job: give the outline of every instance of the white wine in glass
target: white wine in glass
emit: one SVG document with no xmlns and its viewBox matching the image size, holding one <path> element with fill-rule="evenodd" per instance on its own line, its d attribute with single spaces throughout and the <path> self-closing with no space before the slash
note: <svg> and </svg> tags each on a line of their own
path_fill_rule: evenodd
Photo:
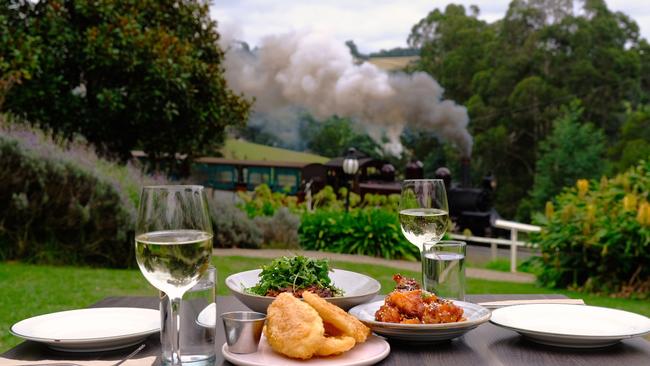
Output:
<svg viewBox="0 0 650 366">
<path fill-rule="evenodd" d="M 151 186 L 143 188 L 140 200 L 136 226 L 135 249 L 138 266 L 146 279 L 156 288 L 166 293 L 170 300 L 171 328 L 170 332 L 172 348 L 171 365 L 181 365 L 182 355 L 180 348 L 180 312 L 181 300 L 184 293 L 198 283 L 199 279 L 209 266 L 212 249 L 212 229 L 203 187 L 199 186 Z"/>
<path fill-rule="evenodd" d="M 446 192 L 443 180 L 437 179 L 417 179 L 403 181 L 400 199 L 399 210 L 399 218 L 402 232 L 408 241 L 418 247 L 421 253 L 425 242 L 439 242 L 449 227 L 449 212 Z"/>
</svg>

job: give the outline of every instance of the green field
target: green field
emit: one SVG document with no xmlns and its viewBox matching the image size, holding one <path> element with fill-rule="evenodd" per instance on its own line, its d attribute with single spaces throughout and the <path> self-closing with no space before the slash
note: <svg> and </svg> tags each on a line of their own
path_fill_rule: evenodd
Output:
<svg viewBox="0 0 650 366">
<path fill-rule="evenodd" d="M 108 296 L 124 296 L 133 295 L 156 296 L 156 290 L 147 283 L 138 270 L 121 270 L 47 266 L 12 263 L 0 263 L 0 330 L 0 354 L 22 341 L 9 334 L 9 328 L 13 323 L 28 317 L 51 312 L 86 307 Z M 619 308 L 650 316 L 650 305 L 649 301 L 620 299 L 584 294 L 578 292 L 553 290 L 539 287 L 533 284 L 523 284 L 487 281 L 478 279 L 468 279 L 467 285 L 469 294 L 494 293 L 522 294 L 531 293 L 561 293 L 573 298 L 583 298 L 587 304 Z M 240 271 L 258 268 L 263 264 L 268 263 L 269 259 L 240 257 L 220 257 L 213 260 L 218 270 L 219 283 L 217 292 L 223 296 L 229 293 L 223 282 L 227 276 Z M 344 262 L 333 262 L 334 267 L 364 273 L 380 281 L 382 286 L 382 292 L 387 292 L 393 287 L 392 276 L 396 272 L 415 277 L 417 273 L 382 266 Z"/>
<path fill-rule="evenodd" d="M 241 140 L 233 139 L 226 139 L 224 147 L 220 150 L 224 158 L 240 160 L 280 161 L 287 162 L 325 163 L 330 160 L 329 158 L 313 154 L 300 152 L 257 144 Z"/>
</svg>

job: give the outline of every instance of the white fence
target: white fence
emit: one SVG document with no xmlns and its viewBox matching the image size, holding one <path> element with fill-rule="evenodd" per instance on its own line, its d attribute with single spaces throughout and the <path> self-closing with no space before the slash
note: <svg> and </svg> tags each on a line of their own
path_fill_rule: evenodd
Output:
<svg viewBox="0 0 650 366">
<path fill-rule="evenodd" d="M 471 236 L 467 236 L 459 234 L 450 234 L 450 237 L 457 240 L 461 240 L 482 243 L 489 243 L 491 247 L 491 254 L 493 260 L 497 258 L 497 245 L 510 246 L 510 272 L 516 272 L 517 262 L 517 248 L 521 246 L 532 247 L 536 247 L 531 243 L 518 240 L 518 232 L 524 232 L 528 233 L 535 232 L 539 232 L 542 228 L 535 225 L 525 224 L 517 222 L 499 219 L 494 222 L 494 227 L 510 230 L 510 239 L 492 238 Z"/>
</svg>

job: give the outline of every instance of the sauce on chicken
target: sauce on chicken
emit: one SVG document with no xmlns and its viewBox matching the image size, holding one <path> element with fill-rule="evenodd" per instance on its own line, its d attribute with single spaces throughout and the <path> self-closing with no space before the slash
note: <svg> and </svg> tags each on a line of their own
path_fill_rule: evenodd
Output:
<svg viewBox="0 0 650 366">
<path fill-rule="evenodd" d="M 384 322 L 408 324 L 429 324 L 446 323 L 464 321 L 463 310 L 461 307 L 455 305 L 452 301 L 440 298 L 433 294 L 422 290 L 419 285 L 415 280 L 397 274 L 392 277 L 396 284 L 396 289 L 386 296 L 384 305 L 379 308 L 375 314 L 375 320 Z"/>
</svg>

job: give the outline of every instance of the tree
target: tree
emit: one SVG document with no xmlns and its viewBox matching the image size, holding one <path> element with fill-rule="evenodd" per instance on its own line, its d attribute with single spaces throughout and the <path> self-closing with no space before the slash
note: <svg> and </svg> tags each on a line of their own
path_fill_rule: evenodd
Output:
<svg viewBox="0 0 650 366">
<path fill-rule="evenodd" d="M 354 147 L 370 156 L 377 158 L 381 158 L 381 148 L 371 137 L 365 134 L 355 131 L 352 121 L 346 118 L 334 116 L 321 123 L 316 129 L 310 132 L 311 137 L 307 144 L 308 148 L 315 153 L 329 157 L 334 157 L 343 156 L 349 147 Z"/>
<path fill-rule="evenodd" d="M 520 207 L 520 209 L 528 208 L 539 210 L 553 197 L 560 193 L 564 187 L 573 187 L 578 179 L 592 179 L 599 178 L 605 171 L 603 160 L 605 149 L 605 137 L 602 131 L 590 123 L 581 122 L 583 110 L 579 103 L 573 102 L 570 107 L 564 109 L 562 116 L 555 121 L 553 129 L 549 136 L 540 144 L 539 151 L 540 157 L 537 161 L 533 187 L 530 193 L 528 203 Z"/>
<path fill-rule="evenodd" d="M 173 157 L 178 153 L 192 157 L 213 152 L 223 142 L 225 126 L 245 123 L 250 104 L 228 89 L 223 74 L 222 62 L 224 55 L 217 43 L 219 36 L 216 30 L 216 22 L 210 18 L 208 2 L 199 0 L 182 1 L 178 0 L 152 1 L 79 0 L 73 1 L 44 0 L 35 3 L 27 0 L 15 0 L 16 6 L 5 5 L 3 12 L 14 13 L 15 18 L 24 19 L 23 23 L 13 24 L 12 31 L 23 32 L 35 40 L 32 44 L 39 52 L 38 64 L 29 79 L 11 89 L 7 95 L 4 107 L 32 122 L 43 125 L 66 137 L 81 134 L 103 154 L 128 159 L 132 149 L 142 149 L 154 158 Z"/>
<path fill-rule="evenodd" d="M 551 132 L 553 121 L 562 115 L 562 107 L 573 100 L 581 100 L 583 108 L 581 122 L 590 121 L 604 132 L 609 146 L 616 144 L 625 114 L 625 101 L 636 107 L 650 99 L 650 45 L 639 37 L 639 26 L 623 13 L 610 11 L 602 0 L 584 1 L 582 12 L 574 14 L 572 0 L 512 0 L 504 18 L 490 24 L 477 18 L 478 8 L 467 13 L 464 7 L 450 4 L 442 11 L 436 8 L 414 26 L 409 37 L 409 45 L 422 48 L 421 57 L 414 69 L 430 73 L 445 89 L 445 96 L 467 106 L 470 117 L 470 131 L 475 139 L 472 168 L 484 173 L 491 170 L 500 181 L 494 202 L 502 216 L 515 216 L 519 204 L 533 185 L 540 144 Z"/>
<path fill-rule="evenodd" d="M 637 164 L 639 160 L 643 159 L 648 160 L 650 157 L 650 105 L 641 105 L 634 109 L 628 105 L 625 121 L 621 127 L 620 138 L 616 144 L 610 150 L 610 156 L 614 162 L 614 170 L 618 173 L 623 172 L 632 166 Z"/>
</svg>

